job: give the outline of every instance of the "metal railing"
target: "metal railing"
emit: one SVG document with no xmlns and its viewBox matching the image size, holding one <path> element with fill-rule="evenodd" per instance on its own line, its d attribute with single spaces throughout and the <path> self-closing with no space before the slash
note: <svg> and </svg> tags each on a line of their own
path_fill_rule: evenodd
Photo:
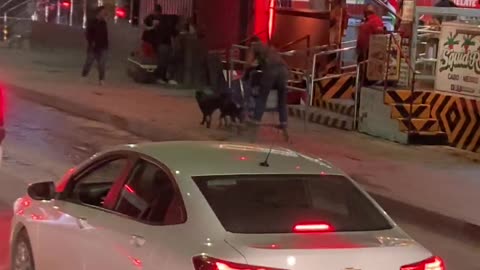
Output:
<svg viewBox="0 0 480 270">
<path fill-rule="evenodd" d="M 358 98 L 358 92 L 360 73 L 361 68 L 363 64 L 340 67 L 340 70 L 355 69 L 355 71 L 350 71 L 339 74 L 331 74 L 321 77 L 317 77 L 317 62 L 320 57 L 335 54 L 340 54 L 344 52 L 356 49 L 356 46 L 341 48 L 337 45 L 322 45 L 301 49 L 291 50 L 279 52 L 283 57 L 289 57 L 301 55 L 305 55 L 311 64 L 310 68 L 305 72 L 291 70 L 290 72 L 299 75 L 304 76 L 306 81 L 306 89 L 301 88 L 289 85 L 287 89 L 306 92 L 307 100 L 305 103 L 305 115 L 308 115 L 309 108 L 313 105 L 314 84 L 323 80 L 327 80 L 337 78 L 344 76 L 352 75 L 356 76 L 355 86 L 354 107 L 354 120 L 352 123 L 352 129 L 356 129 L 356 123 L 358 116 L 357 108 Z M 236 64 L 246 64 L 245 60 L 231 58 L 232 54 L 233 56 L 232 50 L 236 49 L 241 50 L 248 50 L 250 47 L 243 45 L 235 44 L 231 46 L 228 61 L 229 65 L 229 69 L 227 73 L 228 85 L 231 88 L 233 79 L 233 71 Z M 348 44 L 352 44 L 356 43 L 355 39 L 350 41 L 342 42 L 341 46 Z M 308 116 L 304 116 L 304 121 L 305 129 L 307 129 Z M 306 36 L 288 44 L 297 42 L 306 38 Z"/>
<path fill-rule="evenodd" d="M 412 80 L 410 82 L 410 89 L 409 108 L 409 112 L 407 120 L 407 134 L 411 134 L 412 132 L 413 125 L 412 121 L 413 105 L 415 101 L 414 95 L 415 89 L 415 84 L 417 72 L 414 65 L 412 63 L 410 58 L 406 57 L 402 49 L 401 45 L 398 41 L 395 36 L 395 32 L 388 33 L 389 37 L 388 47 L 387 52 L 387 63 L 385 75 L 384 80 L 384 96 L 388 89 L 389 73 L 390 66 L 391 48 L 393 44 L 396 47 L 400 55 L 400 60 L 403 58 L 408 67 L 409 72 L 412 76 Z"/>
<path fill-rule="evenodd" d="M 10 34 L 10 29 L 12 25 L 11 21 L 15 22 L 22 21 L 30 21 L 33 19 L 29 18 L 26 18 L 10 16 L 8 15 L 17 10 L 19 8 L 26 5 L 32 1 L 30 0 L 26 0 L 19 3 L 3 11 L 2 10 L 3 9 L 9 5 L 14 0 L 10 0 L 3 3 L 0 7 L 0 11 L 2 11 L 3 16 L 2 17 L 2 32 L 3 36 L 1 40 L 6 41 L 11 33 Z"/>
</svg>

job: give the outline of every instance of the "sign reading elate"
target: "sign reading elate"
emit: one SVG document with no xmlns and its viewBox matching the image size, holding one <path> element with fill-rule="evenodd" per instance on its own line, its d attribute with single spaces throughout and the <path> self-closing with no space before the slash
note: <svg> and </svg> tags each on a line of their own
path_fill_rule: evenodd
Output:
<svg viewBox="0 0 480 270">
<path fill-rule="evenodd" d="M 465 96 L 480 98 L 480 29 L 475 25 L 446 22 L 442 24 L 442 30 L 440 35 L 439 48 L 435 86 L 436 91 L 445 92 Z"/>
</svg>

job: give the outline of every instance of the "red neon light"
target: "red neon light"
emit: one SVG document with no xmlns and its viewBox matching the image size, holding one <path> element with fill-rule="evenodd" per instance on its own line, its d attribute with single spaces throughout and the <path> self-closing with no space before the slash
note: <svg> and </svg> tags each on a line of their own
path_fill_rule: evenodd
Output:
<svg viewBox="0 0 480 270">
<path fill-rule="evenodd" d="M 136 192 L 128 185 L 126 185 L 124 186 L 125 190 L 126 190 L 130 193 L 134 194 Z"/>
<path fill-rule="evenodd" d="M 331 225 L 324 223 L 319 223 L 317 224 L 299 224 L 294 226 L 294 232 L 330 232 L 334 231 L 333 227 Z"/>
<path fill-rule="evenodd" d="M 126 11 L 122 8 L 117 8 L 115 12 L 116 16 L 119 18 L 125 18 L 126 16 Z"/>
<path fill-rule="evenodd" d="M 268 36 L 269 40 L 271 39 L 273 32 L 274 23 L 275 11 L 275 0 L 270 0 L 269 6 L 269 10 L 268 27 Z"/>
<path fill-rule="evenodd" d="M 70 8 L 70 2 L 62 2 L 61 5 L 62 7 L 66 8 Z"/>
</svg>

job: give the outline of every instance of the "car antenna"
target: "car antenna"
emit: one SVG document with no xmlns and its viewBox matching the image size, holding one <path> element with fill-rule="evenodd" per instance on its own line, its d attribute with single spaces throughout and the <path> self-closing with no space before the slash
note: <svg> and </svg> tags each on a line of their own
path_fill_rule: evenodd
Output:
<svg viewBox="0 0 480 270">
<path fill-rule="evenodd" d="M 265 167 L 269 167 L 269 158 L 273 149 L 274 142 L 273 138 L 272 138 L 269 150 L 265 159 L 263 162 L 259 163 L 260 166 Z"/>
<path fill-rule="evenodd" d="M 273 141 L 270 147 L 266 157 L 264 161 L 258 164 L 261 166 L 264 167 L 269 167 L 269 158 L 273 148 Z"/>
</svg>

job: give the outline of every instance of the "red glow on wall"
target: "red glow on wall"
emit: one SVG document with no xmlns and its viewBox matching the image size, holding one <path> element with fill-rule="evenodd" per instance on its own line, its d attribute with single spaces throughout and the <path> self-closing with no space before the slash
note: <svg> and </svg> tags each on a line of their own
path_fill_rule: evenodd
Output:
<svg viewBox="0 0 480 270">
<path fill-rule="evenodd" d="M 267 37 L 266 33 L 268 25 L 268 11 L 267 0 L 255 0 L 255 15 L 254 32 L 263 42 L 267 42 Z"/>
<path fill-rule="evenodd" d="M 275 6 L 276 0 L 270 0 L 268 14 L 268 39 L 271 40 L 274 28 L 275 18 Z"/>
</svg>

